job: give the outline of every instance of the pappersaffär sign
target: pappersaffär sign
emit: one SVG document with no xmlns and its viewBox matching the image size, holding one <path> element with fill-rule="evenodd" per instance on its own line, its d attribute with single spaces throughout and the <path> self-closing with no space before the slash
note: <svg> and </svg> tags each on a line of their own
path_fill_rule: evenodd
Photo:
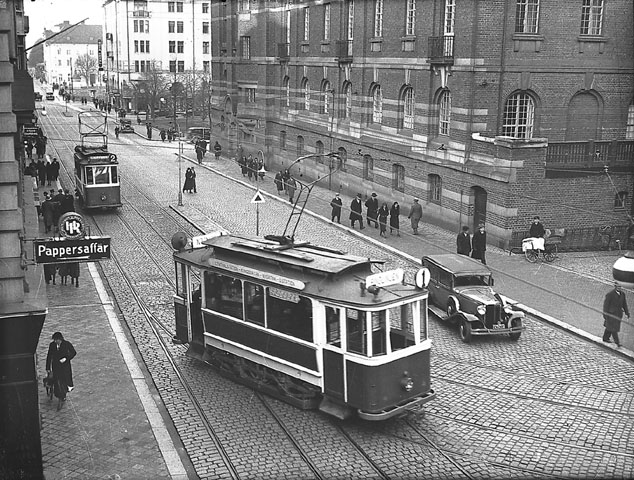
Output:
<svg viewBox="0 0 634 480">
<path fill-rule="evenodd" d="M 87 262 L 111 258 L 110 247 L 110 237 L 87 237 L 82 239 L 42 239 L 34 240 L 34 257 L 37 264 L 48 263 Z"/>
</svg>

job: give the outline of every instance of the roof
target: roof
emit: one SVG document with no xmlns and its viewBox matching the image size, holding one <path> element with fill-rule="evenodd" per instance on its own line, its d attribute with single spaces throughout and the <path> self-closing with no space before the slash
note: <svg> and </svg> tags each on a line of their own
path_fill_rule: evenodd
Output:
<svg viewBox="0 0 634 480">
<path fill-rule="evenodd" d="M 490 269 L 479 261 L 476 260 L 464 255 L 456 254 L 437 254 L 437 255 L 423 256 L 423 265 L 426 259 L 451 272 L 456 274 L 475 275 L 490 275 L 491 273 Z"/>
<path fill-rule="evenodd" d="M 98 40 L 102 40 L 103 36 L 103 27 L 100 25 L 78 25 L 65 32 L 47 41 L 48 44 L 77 44 L 81 45 L 90 44 L 97 44 Z"/>
</svg>

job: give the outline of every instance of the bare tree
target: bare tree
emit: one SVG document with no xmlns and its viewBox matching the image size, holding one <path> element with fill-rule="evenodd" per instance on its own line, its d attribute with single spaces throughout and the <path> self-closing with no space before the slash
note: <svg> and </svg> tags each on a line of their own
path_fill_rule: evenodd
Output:
<svg viewBox="0 0 634 480">
<path fill-rule="evenodd" d="M 159 106 L 160 98 L 165 95 L 167 91 L 167 87 L 170 82 L 169 76 L 160 69 L 160 62 L 153 60 L 142 74 L 139 83 L 139 88 L 143 90 L 148 106 L 152 118 L 155 118 L 155 109 Z"/>
<path fill-rule="evenodd" d="M 75 60 L 74 65 L 74 73 L 76 77 L 78 76 L 86 79 L 86 84 L 92 86 L 90 80 L 90 74 L 97 71 L 98 63 L 97 58 L 93 57 L 88 54 L 83 54 L 78 56 Z"/>
</svg>

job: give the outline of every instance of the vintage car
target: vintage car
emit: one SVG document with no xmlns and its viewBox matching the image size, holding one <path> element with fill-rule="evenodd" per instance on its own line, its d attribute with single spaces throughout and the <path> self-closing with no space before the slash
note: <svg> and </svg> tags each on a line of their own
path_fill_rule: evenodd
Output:
<svg viewBox="0 0 634 480">
<path fill-rule="evenodd" d="M 429 291 L 430 311 L 440 318 L 458 324 L 460 336 L 463 342 L 467 343 L 471 341 L 472 335 L 492 335 L 507 334 L 513 341 L 517 341 L 525 328 L 523 324 L 524 313 L 516 310 L 492 289 L 494 283 L 491 272 L 487 266 L 466 256 L 457 254 L 426 255 L 422 259 L 422 265 L 430 271 Z"/>
<path fill-rule="evenodd" d="M 119 122 L 120 133 L 134 133 L 134 128 L 132 127 L 131 120 L 124 119 L 120 119 Z"/>
<path fill-rule="evenodd" d="M 41 92 L 37 91 L 35 92 L 34 93 L 34 100 L 37 101 L 41 101 L 43 100 L 43 96 Z"/>
<path fill-rule="evenodd" d="M 46 100 L 54 100 L 55 98 L 54 92 L 50 91 L 47 91 L 45 95 Z"/>
</svg>

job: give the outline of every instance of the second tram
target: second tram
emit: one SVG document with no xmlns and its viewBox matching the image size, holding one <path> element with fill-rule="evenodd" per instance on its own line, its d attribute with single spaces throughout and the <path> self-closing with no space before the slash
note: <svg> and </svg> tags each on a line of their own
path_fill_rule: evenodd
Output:
<svg viewBox="0 0 634 480">
<path fill-rule="evenodd" d="M 75 146 L 74 157 L 76 188 L 83 204 L 84 208 L 116 208 L 122 206 L 121 199 L 117 155 L 108 152 L 107 148 L 86 146 Z"/>
<path fill-rule="evenodd" d="M 204 361 L 226 376 L 304 409 L 318 409 L 342 419 L 356 415 L 364 420 L 381 420 L 419 410 L 436 396 L 430 384 L 430 341 L 428 334 L 426 271 L 419 271 L 413 284 L 406 284 L 402 269 L 374 273 L 373 269 L 383 263 L 306 243 L 287 243 L 283 237 L 247 238 L 217 233 L 188 241 L 184 234 L 175 234 L 173 240 L 177 287 L 174 298 L 176 325 L 175 340 L 189 344 L 188 354 Z"/>
</svg>

